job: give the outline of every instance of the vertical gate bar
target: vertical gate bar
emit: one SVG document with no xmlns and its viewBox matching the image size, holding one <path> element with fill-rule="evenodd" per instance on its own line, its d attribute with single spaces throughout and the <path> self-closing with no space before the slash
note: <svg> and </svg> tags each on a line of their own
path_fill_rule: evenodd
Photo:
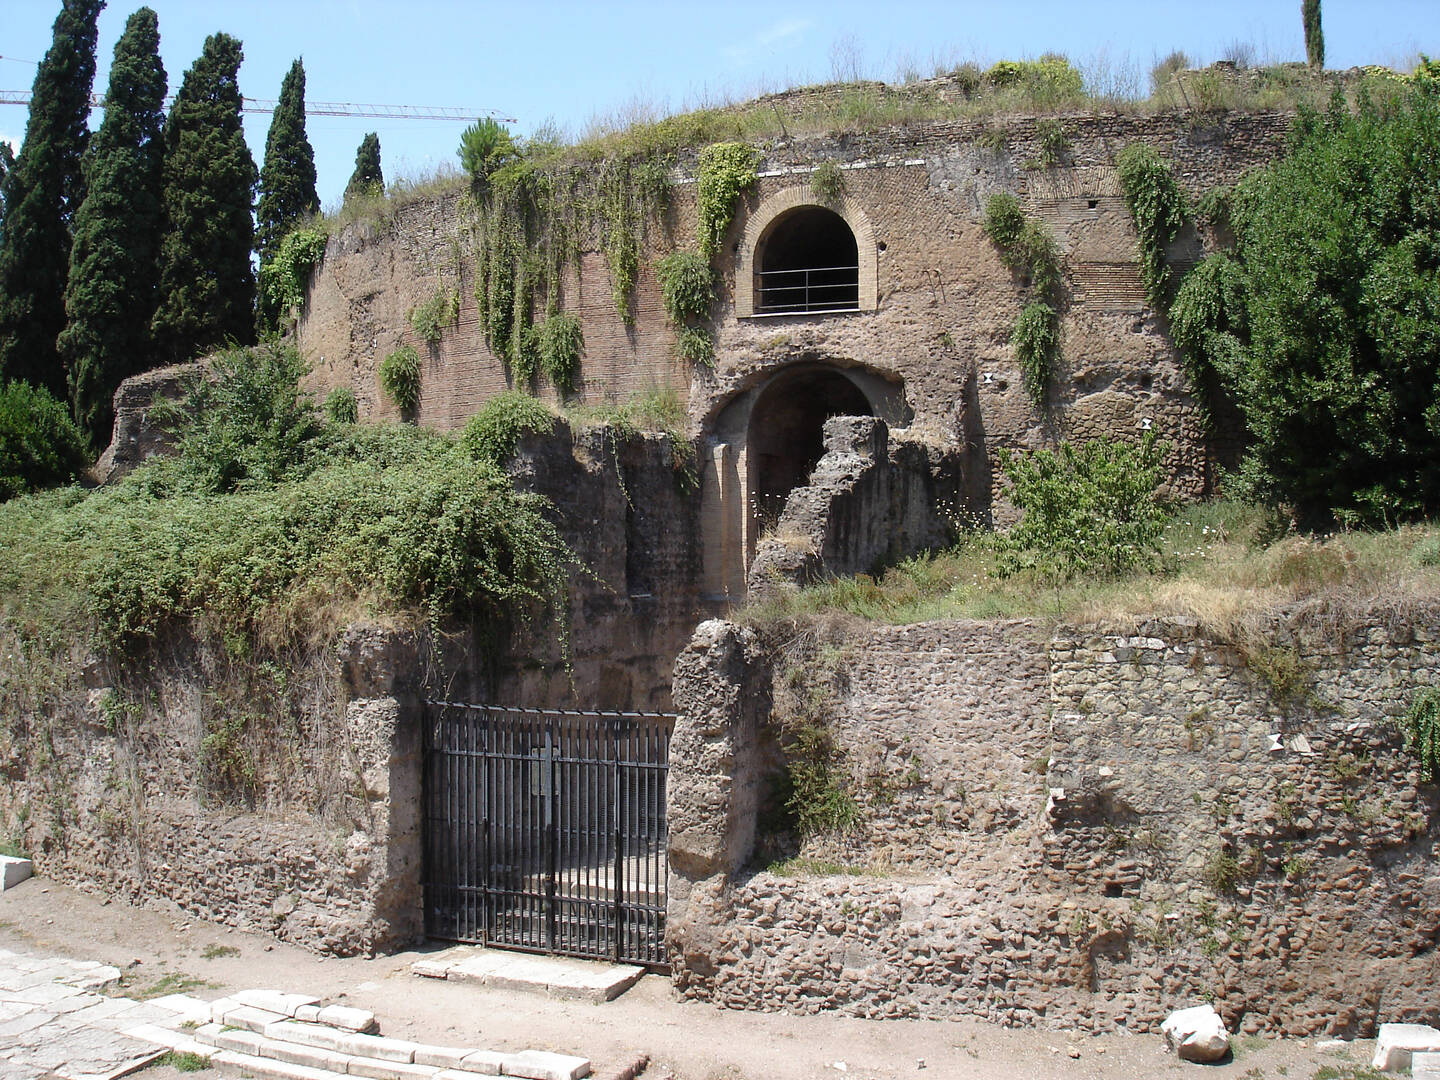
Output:
<svg viewBox="0 0 1440 1080">
<path fill-rule="evenodd" d="M 613 782 L 613 797 L 612 820 L 614 852 L 614 879 L 612 883 L 613 901 L 611 919 L 611 931 L 613 939 L 613 957 L 617 962 L 622 956 L 623 894 L 623 854 L 624 848 L 622 834 L 623 779 L 621 773 L 621 744 L 623 736 L 618 718 L 612 728 L 613 733 L 611 749 Z"/>
<path fill-rule="evenodd" d="M 544 838 L 546 842 L 545 862 L 546 884 L 546 947 L 553 952 L 556 946 L 556 851 L 557 843 L 554 771 L 555 757 L 554 753 L 555 727 L 553 718 L 547 717 L 545 726 L 547 755 L 542 764 L 542 795 L 548 793 L 543 778 L 549 772 L 548 801 L 545 805 Z"/>
</svg>

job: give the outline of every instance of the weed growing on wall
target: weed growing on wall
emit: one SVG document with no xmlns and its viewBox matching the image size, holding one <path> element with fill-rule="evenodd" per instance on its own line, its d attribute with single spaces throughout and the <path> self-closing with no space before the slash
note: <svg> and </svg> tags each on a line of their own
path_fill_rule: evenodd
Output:
<svg viewBox="0 0 1440 1080">
<path fill-rule="evenodd" d="M 1028 397 L 1037 408 L 1042 407 L 1053 368 L 1053 363 L 1059 348 L 1059 318 L 1055 310 L 1048 303 L 1033 301 L 1025 306 L 1017 317 L 1010 341 L 1020 367 L 1023 387 Z"/>
<path fill-rule="evenodd" d="M 745 143 L 725 142 L 710 145 L 700 151 L 698 162 L 697 204 L 698 216 L 697 227 L 700 253 L 708 259 L 718 253 L 734 216 L 738 197 L 753 186 L 758 179 L 756 169 L 760 159 L 760 153 Z"/>
<path fill-rule="evenodd" d="M 1417 691 L 1403 723 L 1407 749 L 1419 760 L 1421 781 L 1430 784 L 1440 783 L 1440 692 L 1432 687 L 1424 687 Z"/>
<path fill-rule="evenodd" d="M 1165 249 L 1178 235 L 1189 216 L 1188 201 L 1175 179 L 1169 165 L 1155 148 L 1145 143 L 1135 142 L 1126 146 L 1119 156 L 1117 169 L 1124 196 L 1139 236 L 1142 281 L 1151 306 L 1158 311 L 1166 311 L 1170 301 L 1170 272 L 1165 260 Z"/>
<path fill-rule="evenodd" d="M 610 429 L 612 450 L 616 450 L 616 465 L 619 470 L 618 445 L 638 436 L 643 432 L 658 432 L 665 436 L 669 445 L 672 467 L 680 491 L 688 493 L 698 490 L 699 482 L 695 445 L 686 434 L 688 416 L 684 405 L 673 388 L 633 394 L 618 405 L 589 406 L 568 409 L 566 414 L 575 428 L 600 425 Z"/>
<path fill-rule="evenodd" d="M 445 327 L 457 324 L 459 315 L 459 293 L 455 290 L 442 288 L 409 312 L 408 320 L 415 334 L 432 346 L 440 341 Z"/>
<path fill-rule="evenodd" d="M 419 355 L 415 348 L 408 344 L 402 344 L 399 348 L 387 355 L 381 364 L 378 373 L 381 387 L 394 404 L 403 412 L 411 412 L 418 406 L 421 381 L 421 363 Z"/>
<path fill-rule="evenodd" d="M 844 173 L 838 164 L 832 160 L 826 160 L 819 163 L 811 173 L 810 186 L 812 195 L 821 203 L 832 206 L 836 204 L 843 198 L 845 191 L 845 178 Z"/>
</svg>

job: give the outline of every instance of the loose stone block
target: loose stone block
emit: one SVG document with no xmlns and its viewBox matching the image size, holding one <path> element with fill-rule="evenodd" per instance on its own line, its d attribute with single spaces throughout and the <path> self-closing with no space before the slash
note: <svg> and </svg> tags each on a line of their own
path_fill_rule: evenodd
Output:
<svg viewBox="0 0 1440 1080">
<path fill-rule="evenodd" d="M 257 1008 L 247 1005 L 237 1005 L 225 1011 L 221 1018 L 222 1022 L 230 1026 L 242 1028 L 262 1034 L 268 1025 L 275 1023 L 286 1018 L 285 1014 Z"/>
<path fill-rule="evenodd" d="M 486 1075 L 500 1075 L 502 1065 L 506 1056 L 497 1052 L 481 1050 L 469 1055 L 461 1062 L 460 1069 L 468 1073 Z M 464 1080 L 463 1076 L 457 1080 Z"/>
<path fill-rule="evenodd" d="M 460 1069 L 464 1060 L 477 1052 L 475 1048 L 455 1048 L 421 1045 L 417 1045 L 413 1058 L 414 1064 L 421 1065 L 435 1066 L 445 1069 Z"/>
<path fill-rule="evenodd" d="M 1412 1080 L 1440 1080 L 1440 1053 L 1428 1052 L 1413 1052 L 1411 1058 Z"/>
<path fill-rule="evenodd" d="M 33 873 L 33 865 L 30 859 L 8 856 L 0 856 L 0 891 L 8 890 L 23 881 L 31 877 Z"/>
<path fill-rule="evenodd" d="M 1372 1066 L 1377 1069 L 1389 1072 L 1402 1071 L 1411 1065 L 1412 1053 L 1440 1053 L 1440 1031 L 1428 1025 L 1393 1023 L 1382 1023 L 1379 1030 Z"/>
<path fill-rule="evenodd" d="M 345 1052 L 342 1045 L 356 1036 L 346 1032 L 326 1026 L 293 1020 L 284 1020 L 268 1025 L 264 1031 L 265 1037 L 338 1052 Z"/>
<path fill-rule="evenodd" d="M 367 1077 L 371 1080 L 430 1080 L 440 1071 L 437 1067 L 417 1065 L 410 1063 L 351 1057 L 348 1066 L 350 1075 Z"/>
<path fill-rule="evenodd" d="M 344 1038 L 338 1048 L 345 1053 L 389 1062 L 402 1063 L 413 1062 L 417 1044 L 407 1041 L 366 1034 L 354 1034 Z"/>
<path fill-rule="evenodd" d="M 362 1033 L 374 1031 L 376 1027 L 374 1015 L 371 1011 L 336 1005 L 321 1007 L 315 1018 L 317 1022 L 340 1028 Z"/>
<path fill-rule="evenodd" d="M 290 1017 L 294 1017 L 298 1008 L 308 1005 L 318 1005 L 321 999 L 311 996 L 284 993 L 279 991 L 264 989 L 251 989 L 237 992 L 230 996 L 243 1004 L 281 1014 Z"/>
</svg>

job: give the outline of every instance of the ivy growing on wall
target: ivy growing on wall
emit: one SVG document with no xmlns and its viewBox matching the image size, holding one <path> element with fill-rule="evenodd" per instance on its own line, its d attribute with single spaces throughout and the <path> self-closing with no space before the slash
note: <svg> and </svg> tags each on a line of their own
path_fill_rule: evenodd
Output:
<svg viewBox="0 0 1440 1080">
<path fill-rule="evenodd" d="M 669 320 L 678 330 L 676 349 L 679 356 L 688 363 L 711 367 L 714 360 L 714 339 L 706 324 L 715 301 L 714 272 L 707 258 L 693 252 L 676 251 L 656 262 L 656 273 L 660 283 L 662 299 Z"/>
<path fill-rule="evenodd" d="M 1033 298 L 1021 309 L 1010 339 L 1021 369 L 1023 387 L 1036 408 L 1043 407 L 1047 389 L 1059 351 L 1059 314 L 1062 281 L 1059 246 L 1043 224 L 1025 215 L 1016 197 L 1008 193 L 1000 193 L 991 197 L 987 204 L 983 228 L 1000 253 L 1005 264 L 1028 280 Z"/>
<path fill-rule="evenodd" d="M 1440 692 L 1429 686 L 1418 691 L 1405 719 L 1404 726 L 1407 747 L 1419 759 L 1422 782 L 1432 784 L 1440 782 Z"/>
<path fill-rule="evenodd" d="M 1165 250 L 1174 240 L 1189 217 L 1188 201 L 1175 179 L 1169 165 L 1155 148 L 1143 142 L 1130 143 L 1121 153 L 1116 166 L 1125 199 L 1139 235 L 1141 276 L 1151 307 L 1163 312 L 1170 302 L 1170 272 L 1165 260 Z"/>
<path fill-rule="evenodd" d="M 457 290 L 439 289 L 429 298 L 409 311 L 409 321 L 416 334 L 432 346 L 440 341 L 445 326 L 455 324 L 459 316 L 459 295 Z"/>
<path fill-rule="evenodd" d="M 402 412 L 412 412 L 419 403 L 421 375 L 420 357 L 415 348 L 408 344 L 403 344 L 382 361 L 379 371 L 379 378 L 382 388 L 387 395 Z"/>
<path fill-rule="evenodd" d="M 754 185 L 758 178 L 756 168 L 760 159 L 760 153 L 745 143 L 726 142 L 709 145 L 699 152 L 697 182 L 698 220 L 697 227 L 700 253 L 710 259 L 719 251 L 734 216 L 737 201 L 740 195 Z"/>
<path fill-rule="evenodd" d="M 322 228 L 298 228 L 286 234 L 259 270 L 258 281 L 260 319 L 263 325 L 276 326 L 282 318 L 293 318 L 301 307 L 312 273 L 322 260 L 328 236 Z"/>
<path fill-rule="evenodd" d="M 583 336 L 580 321 L 574 314 L 558 312 L 547 317 L 540 330 L 540 362 L 545 375 L 561 394 L 568 395 L 574 391 L 579 371 L 580 360 L 583 349 Z"/>
</svg>

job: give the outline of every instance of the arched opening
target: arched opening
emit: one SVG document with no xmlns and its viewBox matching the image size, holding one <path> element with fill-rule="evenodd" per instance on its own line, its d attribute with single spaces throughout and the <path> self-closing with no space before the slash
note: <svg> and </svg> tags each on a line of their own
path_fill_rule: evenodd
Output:
<svg viewBox="0 0 1440 1080">
<path fill-rule="evenodd" d="M 757 523 L 762 529 L 777 522 L 790 492 L 807 481 L 824 452 L 823 433 L 825 421 L 834 416 L 875 415 L 867 395 L 840 371 L 829 367 L 810 367 L 776 378 L 757 398 L 750 416 L 748 438 L 750 502 Z"/>
<path fill-rule="evenodd" d="M 754 293 L 756 314 L 806 313 L 859 310 L 859 263 L 857 241 L 847 222 L 837 212 L 818 206 L 800 206 L 772 221 L 756 247 Z"/>
</svg>

